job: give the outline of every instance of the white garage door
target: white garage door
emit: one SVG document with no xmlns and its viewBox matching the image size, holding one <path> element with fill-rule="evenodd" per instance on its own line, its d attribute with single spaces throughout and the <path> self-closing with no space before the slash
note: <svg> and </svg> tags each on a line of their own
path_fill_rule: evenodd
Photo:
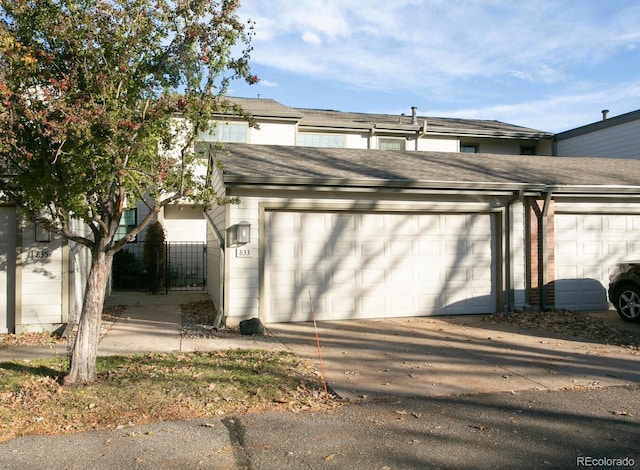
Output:
<svg viewBox="0 0 640 470">
<path fill-rule="evenodd" d="M 557 308 L 581 311 L 609 309 L 606 294 L 610 273 L 617 262 L 633 259 L 640 259 L 640 215 L 571 214 L 555 214 L 555 304 Z"/>
<path fill-rule="evenodd" d="M 311 319 L 310 293 L 318 320 L 416 316 L 442 314 L 489 313 L 496 311 L 494 235 L 493 218 L 490 214 L 441 214 L 274 212 L 266 212 L 265 292 L 267 305 L 265 320 L 270 322 L 307 321 Z"/>
</svg>

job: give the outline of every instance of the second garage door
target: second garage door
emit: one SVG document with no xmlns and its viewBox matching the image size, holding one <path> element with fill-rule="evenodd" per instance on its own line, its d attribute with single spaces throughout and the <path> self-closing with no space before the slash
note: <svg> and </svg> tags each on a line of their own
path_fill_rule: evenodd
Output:
<svg viewBox="0 0 640 470">
<path fill-rule="evenodd" d="M 606 293 L 610 273 L 618 262 L 633 259 L 640 259 L 640 215 L 608 214 L 555 214 L 555 307 L 581 311 L 609 309 Z"/>
<path fill-rule="evenodd" d="M 266 306 L 265 321 L 271 322 L 307 321 L 311 319 L 311 296 L 317 320 L 326 320 L 476 313 L 491 313 L 496 311 L 496 259 L 494 217 L 488 214 L 349 213 L 268 211 L 265 215 L 265 290 Z"/>
</svg>

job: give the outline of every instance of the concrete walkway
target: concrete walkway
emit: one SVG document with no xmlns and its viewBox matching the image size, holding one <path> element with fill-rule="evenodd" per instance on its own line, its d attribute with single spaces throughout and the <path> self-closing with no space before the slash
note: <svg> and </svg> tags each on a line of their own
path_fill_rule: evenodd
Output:
<svg viewBox="0 0 640 470">
<path fill-rule="evenodd" d="M 185 352 L 237 348 L 262 349 L 283 348 L 283 344 L 271 336 L 260 337 L 200 338 L 182 338 L 182 322 L 180 305 L 195 301 L 203 301 L 209 299 L 205 293 L 195 292 L 179 292 L 166 295 L 148 295 L 137 293 L 117 293 L 107 300 L 106 305 L 128 305 L 128 307 L 102 340 L 99 346 L 99 355 L 103 356 L 155 352 Z"/>
</svg>

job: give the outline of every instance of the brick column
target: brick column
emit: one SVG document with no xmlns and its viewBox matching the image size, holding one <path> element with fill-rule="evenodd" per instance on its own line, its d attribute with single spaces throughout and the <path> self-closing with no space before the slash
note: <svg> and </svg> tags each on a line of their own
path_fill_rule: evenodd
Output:
<svg viewBox="0 0 640 470">
<path fill-rule="evenodd" d="M 555 277 L 554 209 L 555 205 L 553 200 L 550 200 L 546 215 L 546 234 L 542 235 L 544 199 L 531 199 L 527 221 L 530 243 L 529 252 L 528 303 L 533 306 L 542 306 L 543 291 L 546 308 L 553 307 L 555 298 L 554 275 Z M 541 275 L 545 259 L 543 251 L 546 246 L 546 276 Z M 545 285 L 541 285 L 544 277 Z"/>
</svg>

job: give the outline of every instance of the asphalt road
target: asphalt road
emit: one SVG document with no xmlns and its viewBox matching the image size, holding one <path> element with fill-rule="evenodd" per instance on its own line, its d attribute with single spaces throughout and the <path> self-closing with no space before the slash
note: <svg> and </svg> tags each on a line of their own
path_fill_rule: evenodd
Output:
<svg viewBox="0 0 640 470">
<path fill-rule="evenodd" d="M 640 468 L 640 386 L 617 386 L 616 387 L 491 393 L 442 397 L 383 399 L 349 404 L 335 410 L 318 413 L 267 413 L 225 417 L 220 419 L 168 422 L 120 429 L 108 432 L 81 433 L 63 436 L 28 436 L 0 444 L 0 468 L 17 469 L 256 469 L 451 469 Z"/>
</svg>

